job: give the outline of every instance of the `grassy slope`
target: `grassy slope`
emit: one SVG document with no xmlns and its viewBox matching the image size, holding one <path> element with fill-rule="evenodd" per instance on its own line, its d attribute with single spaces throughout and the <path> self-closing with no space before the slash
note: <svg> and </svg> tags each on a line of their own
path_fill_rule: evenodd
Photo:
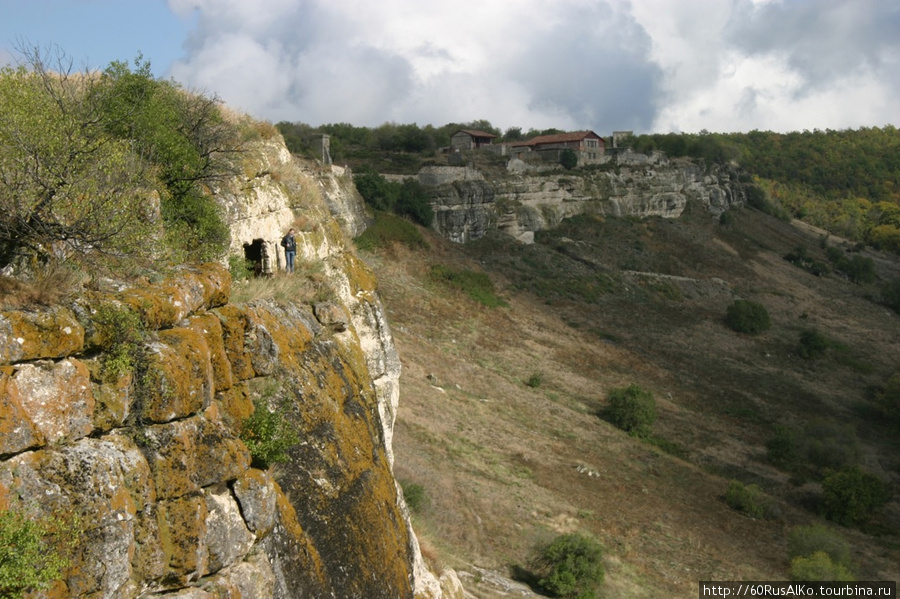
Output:
<svg viewBox="0 0 900 599">
<path fill-rule="evenodd" d="M 861 464 L 885 478 L 899 479 L 900 454 L 894 437 L 865 417 L 866 387 L 882 382 L 898 365 L 899 317 L 865 298 L 874 291 L 834 277 L 815 278 L 780 258 L 801 243 L 820 253 L 818 233 L 784 223 L 750 210 L 739 210 L 735 226 L 724 230 L 706 212 L 690 211 L 681 221 L 611 219 L 584 223 L 539 236 L 539 243 L 525 247 L 497 237 L 463 247 L 434 239 L 428 252 L 400 248 L 367 257 L 376 270 L 404 368 L 395 443 L 397 477 L 423 485 L 431 502 L 414 520 L 424 544 L 439 562 L 466 571 L 478 566 L 509 574 L 513 565 L 525 564 L 532 547 L 562 531 L 581 530 L 597 535 L 606 548 L 606 597 L 697 597 L 697 580 L 784 579 L 788 571 L 786 539 L 791 527 L 816 520 L 803 506 L 814 486 L 800 484 L 762 459 L 774 423 L 801 425 L 819 417 L 854 428 L 861 447 Z M 654 392 L 660 414 L 654 432 L 686 456 L 682 460 L 626 435 L 597 417 L 608 390 L 634 382 Z M 870 530 L 881 530 L 880 537 L 844 527 L 840 532 L 853 543 L 859 579 L 898 579 L 900 511 L 895 500 Z M 491 310 L 428 282 L 426 271 L 434 262 L 487 271 L 510 305 Z M 731 478 L 760 485 L 780 505 L 780 519 L 754 521 L 727 507 L 721 498 Z M 734 334 L 721 323 L 727 305 L 737 296 L 764 303 L 773 317 L 773 329 L 755 338 Z M 813 326 L 841 345 L 816 362 L 795 355 L 799 331 Z M 899 262 L 874 255 L 882 277 L 900 277 Z M 478 597 L 500 596 L 469 576 L 468 590 Z M 534 373 L 543 373 L 542 384 L 533 388 L 524 384 Z"/>
</svg>

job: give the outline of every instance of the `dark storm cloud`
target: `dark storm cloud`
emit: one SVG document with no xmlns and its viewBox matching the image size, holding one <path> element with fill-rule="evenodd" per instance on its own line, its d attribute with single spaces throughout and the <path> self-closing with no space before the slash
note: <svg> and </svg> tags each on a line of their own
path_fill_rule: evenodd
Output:
<svg viewBox="0 0 900 599">
<path fill-rule="evenodd" d="M 837 80 L 871 72 L 896 81 L 900 57 L 900 3 L 881 0 L 793 0 L 756 5 L 746 2 L 738 4 L 726 30 L 730 42 L 738 49 L 750 55 L 766 54 L 779 57 L 806 80 L 800 92 L 808 93 L 831 85 Z"/>
</svg>

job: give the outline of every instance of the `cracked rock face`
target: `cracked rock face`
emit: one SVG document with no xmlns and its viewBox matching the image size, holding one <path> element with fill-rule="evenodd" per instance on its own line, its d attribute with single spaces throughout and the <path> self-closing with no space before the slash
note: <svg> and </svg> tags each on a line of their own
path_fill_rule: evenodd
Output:
<svg viewBox="0 0 900 599">
<path fill-rule="evenodd" d="M 499 229 L 524 242 L 531 242 L 534 232 L 554 227 L 565 218 L 584 213 L 591 213 L 618 216 L 679 218 L 689 202 L 698 202 L 717 215 L 732 205 L 743 203 L 743 193 L 732 174 L 722 168 L 709 174 L 692 164 L 676 164 L 657 157 L 641 161 L 633 157 L 607 169 L 548 172 L 541 173 L 524 167 L 522 161 L 512 160 L 506 176 L 490 179 L 473 175 L 470 168 L 443 167 L 439 172 L 423 171 L 419 176 L 420 183 L 429 188 L 435 211 L 434 228 L 451 241 L 463 243 L 481 238 L 490 230 Z"/>
</svg>

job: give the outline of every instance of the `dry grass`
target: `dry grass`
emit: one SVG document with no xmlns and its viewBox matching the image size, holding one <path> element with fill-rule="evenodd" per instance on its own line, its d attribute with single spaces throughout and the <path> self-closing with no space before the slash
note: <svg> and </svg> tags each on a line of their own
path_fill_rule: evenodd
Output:
<svg viewBox="0 0 900 599">
<path fill-rule="evenodd" d="M 57 266 L 42 269 L 29 281 L 23 281 L 12 277 L 0 276 L 0 310 L 26 309 L 41 306 L 49 306 L 59 303 L 79 289 L 83 278 L 81 274 L 69 268 Z"/>
<path fill-rule="evenodd" d="M 699 579 L 784 579 L 788 573 L 787 529 L 816 518 L 795 501 L 801 489 L 761 458 L 772 425 L 785 420 L 802 422 L 814 413 L 850 422 L 857 428 L 866 463 L 884 477 L 898 479 L 900 462 L 896 445 L 853 410 L 865 397 L 865 387 L 881 380 L 896 367 L 900 321 L 865 297 L 867 290 L 836 279 L 818 279 L 797 270 L 780 257 L 800 241 L 815 245 L 816 237 L 748 211 L 731 231 L 720 229 L 703 213 L 675 222 L 608 223 L 603 234 L 580 245 L 600 264 L 629 263 L 639 270 L 691 278 L 678 283 L 681 294 L 661 293 L 615 271 L 616 289 L 592 304 L 530 295 L 514 290 L 526 258 L 543 248 L 489 245 L 460 247 L 433 238 L 428 252 L 395 247 L 390 254 L 371 257 L 403 364 L 400 407 L 394 441 L 397 476 L 423 486 L 433 501 L 417 518 L 417 529 L 446 565 L 474 573 L 479 566 L 509 575 L 512 565 L 525 564 L 534 546 L 560 533 L 578 530 L 595 535 L 606 547 L 605 597 L 696 597 Z M 681 460 L 619 431 L 596 416 L 609 390 L 632 383 L 653 391 L 659 412 L 653 434 L 681 447 L 687 457 Z M 898 579 L 900 558 L 896 533 L 900 525 L 895 504 L 879 522 L 888 535 L 877 538 L 847 529 L 863 579 Z M 510 307 L 487 309 L 461 294 L 448 294 L 426 280 L 433 262 L 474 269 L 476 264 L 490 273 Z M 845 345 L 855 359 L 872 367 L 868 374 L 833 360 L 811 364 L 795 355 L 796 332 L 811 324 Z M 737 296 L 762 300 L 773 316 L 773 329 L 755 339 L 734 334 L 722 322 L 726 306 Z M 722 499 L 731 478 L 759 485 L 780 509 L 781 519 L 756 521 L 727 507 Z M 898 261 L 887 259 L 884 276 L 897 276 Z M 545 375 L 537 388 L 525 384 L 535 371 Z"/>
<path fill-rule="evenodd" d="M 231 301 L 238 304 L 247 303 L 257 300 L 271 300 L 283 302 L 314 303 L 333 299 L 334 292 L 326 281 L 321 264 L 296 260 L 295 265 L 295 270 L 293 274 L 280 271 L 269 277 L 255 277 L 242 281 L 236 281 L 233 285 L 232 290 Z"/>
</svg>

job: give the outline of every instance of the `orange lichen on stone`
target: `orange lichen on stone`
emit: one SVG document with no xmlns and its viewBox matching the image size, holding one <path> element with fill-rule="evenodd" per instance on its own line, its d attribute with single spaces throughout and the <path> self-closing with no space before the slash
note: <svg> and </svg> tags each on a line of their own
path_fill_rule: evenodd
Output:
<svg viewBox="0 0 900 599">
<path fill-rule="evenodd" d="M 377 280 L 375 276 L 368 266 L 359 258 L 354 254 L 350 252 L 345 252 L 342 254 L 343 266 L 343 271 L 347 276 L 351 291 L 355 295 L 361 293 L 373 293 L 377 288 Z"/>
<path fill-rule="evenodd" d="M 193 329 L 179 328 L 159 332 L 159 342 L 150 344 L 146 362 L 146 372 L 140 382 L 143 390 L 141 417 L 152 422 L 165 422 L 197 413 L 210 402 L 214 391 L 214 381 L 209 349 L 205 337 Z"/>
<path fill-rule="evenodd" d="M 202 494 L 196 493 L 187 496 L 159 502 L 157 519 L 161 544 L 167 567 L 167 578 L 172 578 L 183 584 L 197 580 L 206 572 L 208 553 L 205 542 L 207 510 L 206 502 Z"/>
<path fill-rule="evenodd" d="M 195 267 L 182 267 L 177 274 L 158 285 L 128 289 L 119 295 L 120 300 L 137 311 L 148 328 L 159 329 L 171 327 L 187 316 L 198 311 L 225 304 L 230 294 L 230 273 L 220 264 L 205 264 Z"/>
<path fill-rule="evenodd" d="M 75 440 L 90 434 L 93 428 L 94 399 L 91 390 L 90 374 L 86 366 L 79 360 L 69 358 L 58 362 L 46 361 L 19 365 L 7 386 L 10 397 L 18 396 L 21 407 L 37 430 L 43 443 L 54 443 L 64 439 Z"/>
<path fill-rule="evenodd" d="M 21 361 L 45 358 L 62 358 L 81 351 L 84 346 L 84 327 L 80 324 L 71 310 L 59 306 L 35 312 L 15 311 L 0 313 L 0 364 L 8 364 Z"/>
<path fill-rule="evenodd" d="M 14 454 L 39 445 L 43 443 L 43 438 L 30 419 L 27 413 L 22 407 L 18 386 L 11 382 L 11 375 L 16 371 L 8 367 L 2 367 L 0 371 L 0 454 Z"/>
<path fill-rule="evenodd" d="M 245 346 L 245 334 L 250 322 L 245 311 L 232 304 L 217 308 L 213 313 L 219 318 L 221 324 L 226 355 L 230 363 L 233 380 L 240 381 L 249 379 L 255 376 L 250 355 Z"/>
<path fill-rule="evenodd" d="M 132 394 L 133 373 L 129 371 L 124 373 L 114 381 L 107 383 L 92 383 L 92 393 L 95 404 L 93 420 L 94 427 L 101 431 L 108 431 L 118 427 L 123 426 L 130 413 L 131 404 L 133 399 Z"/>
<path fill-rule="evenodd" d="M 244 381 L 224 392 L 217 393 L 215 399 L 220 408 L 221 416 L 230 423 L 239 432 L 241 423 L 252 415 L 254 408 L 247 383 L 248 382 Z"/>
<path fill-rule="evenodd" d="M 233 383 L 231 365 L 226 354 L 223 329 L 220 321 L 213 313 L 207 313 L 189 318 L 189 327 L 203 335 L 206 340 L 213 372 L 216 392 L 229 389 Z"/>
</svg>

